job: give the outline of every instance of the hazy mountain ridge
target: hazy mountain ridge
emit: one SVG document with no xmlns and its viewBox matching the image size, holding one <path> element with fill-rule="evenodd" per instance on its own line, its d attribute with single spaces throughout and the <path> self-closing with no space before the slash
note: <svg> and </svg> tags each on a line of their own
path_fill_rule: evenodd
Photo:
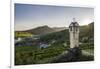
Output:
<svg viewBox="0 0 100 69">
<path fill-rule="evenodd" d="M 17 32 L 25 32 L 30 33 L 36 35 L 42 35 L 55 32 L 60 31 L 66 29 L 66 27 L 54 27 L 52 28 L 47 26 L 47 25 L 43 25 L 45 26 L 42 26 L 31 29 L 23 31 L 14 31 Z"/>
<path fill-rule="evenodd" d="M 57 34 L 66 34 L 67 33 L 68 35 L 69 33 L 68 28 L 66 27 L 52 27 L 54 28 L 49 27 L 47 25 L 43 26 L 42 26 L 28 30 L 22 31 L 16 31 L 14 32 L 19 32 L 17 33 L 22 32 L 22 33 L 25 32 L 35 35 L 41 35 L 52 34 L 56 34 L 58 36 Z M 93 39 L 94 33 L 94 22 L 93 22 L 91 23 L 90 23 L 87 25 L 80 26 L 80 37 L 85 37 L 88 38 L 86 37 L 91 38 L 92 37 Z M 65 31 L 67 32 L 65 33 L 62 32 Z"/>
</svg>

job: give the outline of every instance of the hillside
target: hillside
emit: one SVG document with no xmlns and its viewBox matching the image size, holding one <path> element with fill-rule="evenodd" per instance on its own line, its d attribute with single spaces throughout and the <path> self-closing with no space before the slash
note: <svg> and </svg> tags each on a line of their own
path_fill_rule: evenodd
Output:
<svg viewBox="0 0 100 69">
<path fill-rule="evenodd" d="M 81 26 L 80 27 L 80 41 L 84 41 L 84 42 L 90 41 L 94 42 L 94 22 L 91 23 L 87 25 Z M 88 41 L 86 41 L 86 40 L 87 40 Z"/>
<path fill-rule="evenodd" d="M 94 40 L 94 22 L 91 23 L 87 25 L 81 26 L 80 27 L 80 37 L 79 35 L 80 39 L 80 42 L 92 42 L 93 44 Z M 45 41 L 48 42 L 54 40 L 63 41 L 67 41 L 68 45 L 69 43 L 69 30 L 67 29 L 60 31 L 48 34 L 41 36 L 41 41 Z"/>
<path fill-rule="evenodd" d="M 46 26 L 42 26 L 28 30 L 23 31 L 21 32 L 26 32 L 37 35 L 41 35 L 54 32 L 54 31 L 56 31 L 51 28 L 45 25 Z"/>
<path fill-rule="evenodd" d="M 56 32 L 63 30 L 67 29 L 65 28 L 67 27 L 56 27 L 52 28 L 47 26 L 48 25 L 43 25 L 45 26 L 42 26 L 31 29 L 23 31 L 15 31 L 18 32 L 25 32 L 30 33 L 36 35 L 44 35 L 49 33 Z"/>
<path fill-rule="evenodd" d="M 32 29 L 24 31 L 16 31 L 17 33 L 21 32 L 23 32 L 21 33 L 26 32 L 30 34 L 31 33 L 33 35 L 42 35 L 39 37 L 41 37 L 40 41 L 44 41 L 48 42 L 54 40 L 59 40 L 60 42 L 60 40 L 64 41 L 68 41 L 69 44 L 69 30 L 65 27 L 59 27 L 51 28 L 45 25 L 46 26 L 43 26 Z M 80 26 L 80 34 L 79 38 L 80 36 L 80 41 L 83 42 L 90 42 L 88 41 L 92 42 L 90 41 L 94 42 L 94 22 L 91 23 L 87 25 Z"/>
<path fill-rule="evenodd" d="M 69 28 L 65 27 L 54 27 L 52 28 L 56 31 L 61 31 Z"/>
</svg>

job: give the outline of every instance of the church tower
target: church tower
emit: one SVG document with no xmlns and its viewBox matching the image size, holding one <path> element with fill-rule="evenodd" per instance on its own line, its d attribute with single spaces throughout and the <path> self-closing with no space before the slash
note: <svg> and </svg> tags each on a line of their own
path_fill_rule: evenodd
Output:
<svg viewBox="0 0 100 69">
<path fill-rule="evenodd" d="M 74 17 L 73 20 L 69 26 L 70 39 L 70 48 L 80 47 L 79 46 L 79 25 L 76 21 Z"/>
</svg>

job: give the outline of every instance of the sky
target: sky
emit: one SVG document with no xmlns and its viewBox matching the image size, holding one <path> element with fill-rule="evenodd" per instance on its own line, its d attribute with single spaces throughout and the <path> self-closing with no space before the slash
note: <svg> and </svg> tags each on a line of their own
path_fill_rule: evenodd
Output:
<svg viewBox="0 0 100 69">
<path fill-rule="evenodd" d="M 38 26 L 42 26 L 47 25 L 50 27 L 68 27 L 71 22 L 74 17 L 79 24 L 80 25 L 86 25 L 94 21 L 94 10 L 93 8 L 79 7 L 62 6 L 56 6 L 46 5 L 42 5 L 26 4 L 17 4 L 16 2 L 14 12 L 15 30 L 18 31 L 26 30 L 38 27 Z"/>
</svg>

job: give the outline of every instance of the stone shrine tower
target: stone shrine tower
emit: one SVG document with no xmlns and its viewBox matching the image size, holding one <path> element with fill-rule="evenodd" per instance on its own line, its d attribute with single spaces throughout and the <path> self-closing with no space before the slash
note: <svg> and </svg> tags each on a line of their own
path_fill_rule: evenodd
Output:
<svg viewBox="0 0 100 69">
<path fill-rule="evenodd" d="M 80 47 L 79 46 L 79 25 L 76 21 L 74 17 L 73 20 L 69 26 L 70 39 L 70 48 Z"/>
</svg>

